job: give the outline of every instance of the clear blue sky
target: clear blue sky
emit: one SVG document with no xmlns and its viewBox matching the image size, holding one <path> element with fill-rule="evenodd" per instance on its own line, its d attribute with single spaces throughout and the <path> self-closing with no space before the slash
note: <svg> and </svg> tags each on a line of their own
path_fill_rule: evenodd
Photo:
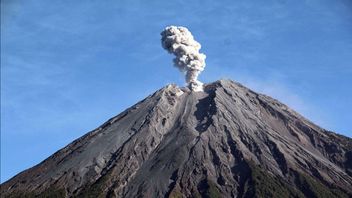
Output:
<svg viewBox="0 0 352 198">
<path fill-rule="evenodd" d="M 202 52 L 207 55 L 207 66 L 199 78 L 204 82 L 211 82 L 221 78 L 229 78 L 239 82 L 259 92 L 267 94 L 285 103 L 322 127 L 352 137 L 352 0 L 273 0 L 265 1 L 259 0 L 247 1 L 243 0 L 213 1 L 209 0 L 189 1 L 184 0 L 164 1 L 107 0 L 103 1 L 83 1 L 3 0 L 1 4 L 1 182 L 38 163 L 69 143 L 168 83 L 175 83 L 184 86 L 183 76 L 172 65 L 172 57 L 163 50 L 160 44 L 160 33 L 166 25 L 180 25 L 188 27 L 195 37 L 202 45 Z"/>
</svg>

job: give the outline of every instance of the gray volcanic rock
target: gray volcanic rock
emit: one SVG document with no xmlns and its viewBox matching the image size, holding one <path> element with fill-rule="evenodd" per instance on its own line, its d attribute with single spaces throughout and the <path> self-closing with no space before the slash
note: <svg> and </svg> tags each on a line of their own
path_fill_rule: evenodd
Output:
<svg viewBox="0 0 352 198">
<path fill-rule="evenodd" d="M 325 130 L 317 126 L 275 99 L 254 92 L 237 83 L 227 80 L 222 80 L 206 85 L 204 92 L 192 92 L 186 88 L 179 88 L 175 85 L 169 85 L 108 121 L 98 128 L 76 140 L 41 163 L 19 174 L 1 185 L 1 194 L 5 197 L 33 197 L 37 196 L 48 197 L 255 197 L 352 197 L 352 139 Z"/>
</svg>

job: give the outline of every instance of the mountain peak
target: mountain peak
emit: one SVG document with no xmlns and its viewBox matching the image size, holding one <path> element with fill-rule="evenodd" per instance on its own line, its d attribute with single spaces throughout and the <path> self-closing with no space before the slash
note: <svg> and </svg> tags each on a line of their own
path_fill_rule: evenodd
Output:
<svg viewBox="0 0 352 198">
<path fill-rule="evenodd" d="M 180 87 L 171 83 L 130 108 L 109 120 L 101 126 L 81 137 L 36 166 L 23 172 L 1 185 L 1 192 L 6 196 L 21 195 L 60 195 L 68 197 L 99 197 L 210 197 L 214 196 L 229 197 L 319 197 L 323 195 L 330 197 L 338 197 L 351 196 L 352 172 L 352 139 L 322 129 L 275 99 L 255 92 L 231 80 L 220 80 L 204 85 L 204 92 L 195 92 L 186 87 Z"/>
</svg>

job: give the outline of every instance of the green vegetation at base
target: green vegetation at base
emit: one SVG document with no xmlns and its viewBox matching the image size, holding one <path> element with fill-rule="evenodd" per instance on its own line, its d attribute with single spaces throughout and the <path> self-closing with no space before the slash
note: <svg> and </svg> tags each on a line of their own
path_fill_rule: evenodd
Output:
<svg viewBox="0 0 352 198">
<path fill-rule="evenodd" d="M 83 189 L 78 195 L 74 196 L 76 198 L 105 198 L 106 196 L 104 192 L 104 187 L 111 173 L 112 172 L 108 172 L 108 173 L 104 175 L 100 178 L 93 184 L 84 188 Z"/>
<path fill-rule="evenodd" d="M 208 198 L 220 198 L 222 197 L 220 192 L 215 183 L 210 180 L 207 180 L 207 183 L 208 187 L 205 193 L 205 197 Z"/>
<path fill-rule="evenodd" d="M 169 198 L 182 198 L 183 197 L 181 192 L 177 191 L 178 190 L 174 190 L 170 193 Z"/>
<path fill-rule="evenodd" d="M 296 173 L 295 177 L 296 179 L 295 183 L 298 187 L 298 189 L 291 186 L 284 181 L 271 175 L 263 170 L 257 165 L 249 161 L 249 165 L 251 169 L 251 180 L 250 185 L 252 185 L 244 197 L 271 197 L 269 198 L 275 197 L 279 198 L 284 197 L 302 198 L 306 197 L 313 198 L 347 198 L 350 196 L 348 194 L 338 189 L 331 186 L 326 186 L 320 182 L 309 176 L 302 173 Z"/>
<path fill-rule="evenodd" d="M 219 198 L 223 197 L 220 192 L 216 184 L 212 181 L 208 179 L 205 179 L 199 183 L 198 186 L 198 191 L 194 192 L 193 192 L 192 196 L 194 197 L 211 198 Z"/>
<path fill-rule="evenodd" d="M 312 177 L 302 173 L 294 172 L 293 179 L 294 177 L 296 187 L 294 187 L 283 180 L 272 175 L 259 166 L 252 162 L 248 162 L 248 167 L 250 170 L 250 174 L 248 174 L 248 180 L 243 184 L 245 185 L 243 195 L 244 198 L 288 198 L 302 198 L 306 197 L 313 198 L 346 198 L 351 197 L 345 192 L 333 186 L 327 186 Z M 3 197 L 6 198 L 59 198 L 66 197 L 65 189 L 56 189 L 55 187 L 51 187 L 42 192 L 14 192 L 9 195 Z M 83 189 L 79 194 L 74 197 L 78 198 L 93 198 L 108 197 L 104 191 L 106 183 L 110 176 L 109 173 L 102 177 L 95 183 Z M 216 183 L 206 178 L 201 184 L 199 189 L 199 193 L 196 189 L 192 197 L 217 198 L 223 197 Z M 177 189 L 175 189 L 170 193 L 169 198 L 179 198 L 183 197 L 182 193 Z"/>
<path fill-rule="evenodd" d="M 313 197 L 322 198 L 347 198 L 350 196 L 349 195 L 342 191 L 336 188 L 332 187 L 328 187 L 324 185 L 312 178 L 306 175 L 302 174 L 298 174 L 296 178 L 296 182 L 299 186 L 302 192 L 308 197 L 310 197 L 315 198 Z"/>
<path fill-rule="evenodd" d="M 15 192 L 5 197 L 6 198 L 61 198 L 66 197 L 66 195 L 65 190 L 61 189 L 56 189 L 53 187 L 51 187 L 40 193 L 30 192 Z"/>
<path fill-rule="evenodd" d="M 251 169 L 251 187 L 249 187 L 249 192 L 246 193 L 245 197 L 271 197 L 269 198 L 275 197 L 280 198 L 285 197 L 290 198 L 288 197 L 297 198 L 302 198 L 306 197 L 299 191 L 294 188 L 291 187 L 287 184 L 279 179 L 278 179 L 264 171 L 258 166 L 253 163 L 248 163 L 248 164 Z"/>
</svg>

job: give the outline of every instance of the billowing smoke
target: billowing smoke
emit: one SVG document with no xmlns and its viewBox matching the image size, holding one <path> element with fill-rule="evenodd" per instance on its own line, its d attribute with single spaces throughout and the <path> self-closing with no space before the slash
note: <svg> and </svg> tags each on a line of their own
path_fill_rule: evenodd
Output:
<svg viewBox="0 0 352 198">
<path fill-rule="evenodd" d="M 205 64 L 205 54 L 199 52 L 201 45 L 196 41 L 194 39 L 191 33 L 187 28 L 178 26 L 170 26 L 165 28 L 165 29 L 161 34 L 162 47 L 168 51 L 176 56 L 173 60 L 176 67 L 180 69 L 181 72 L 185 73 L 186 81 L 192 91 L 203 91 L 203 83 L 197 80 L 199 73 L 204 70 Z"/>
</svg>

